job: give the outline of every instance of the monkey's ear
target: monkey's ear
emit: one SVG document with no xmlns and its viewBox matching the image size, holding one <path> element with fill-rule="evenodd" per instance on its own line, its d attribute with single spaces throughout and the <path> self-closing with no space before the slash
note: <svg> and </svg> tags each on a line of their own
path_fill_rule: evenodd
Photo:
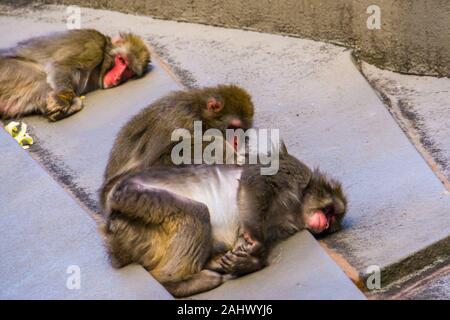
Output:
<svg viewBox="0 0 450 320">
<path fill-rule="evenodd" d="M 207 102 L 207 110 L 218 112 L 219 111 L 223 108 L 223 103 L 219 101 L 215 98 L 214 97 L 210 97 Z"/>
<path fill-rule="evenodd" d="M 287 155 L 288 153 L 287 148 L 285 144 L 283 139 L 280 138 L 279 150 L 279 154 L 282 155 Z"/>
<path fill-rule="evenodd" d="M 112 44 L 118 46 L 118 45 L 122 45 L 124 42 L 123 38 L 120 36 L 115 36 L 115 37 L 111 39 Z"/>
</svg>

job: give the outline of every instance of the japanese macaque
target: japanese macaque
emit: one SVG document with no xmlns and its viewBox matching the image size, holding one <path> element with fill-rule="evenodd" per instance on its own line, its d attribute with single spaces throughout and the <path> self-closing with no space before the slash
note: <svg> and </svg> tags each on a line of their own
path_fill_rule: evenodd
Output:
<svg viewBox="0 0 450 320">
<path fill-rule="evenodd" d="M 100 88 L 104 89 L 114 87 L 133 77 L 140 77 L 146 72 L 150 59 L 149 49 L 142 39 L 132 33 L 121 33 L 115 40 L 95 30 L 84 29 L 67 31 L 30 39 L 19 43 L 13 48 L 0 51 L 0 117 L 5 118 L 11 118 L 35 113 L 42 114 L 52 121 L 60 120 L 73 114 L 83 108 L 83 104 L 80 95 Z"/>
<path fill-rule="evenodd" d="M 214 127 L 225 134 L 226 129 L 247 129 L 252 127 L 254 108 L 250 95 L 243 89 L 234 85 L 218 85 L 220 86 L 184 91 L 176 91 L 156 101 L 144 109 L 128 122 L 120 131 L 115 141 L 104 176 L 104 182 L 101 190 L 100 201 L 104 209 L 107 209 L 107 197 L 111 189 L 122 177 L 131 173 L 141 171 L 152 166 L 161 165 L 173 165 L 171 155 L 172 149 L 179 141 L 172 141 L 172 133 L 176 130 L 181 128 L 193 133 L 195 121 L 202 121 L 203 132 Z"/>
<path fill-rule="evenodd" d="M 318 235 L 338 230 L 346 210 L 346 199 L 339 182 L 327 177 L 318 170 L 311 171 L 306 165 L 287 153 L 280 153 L 279 170 L 275 175 L 260 175 L 260 164 L 239 166 L 230 165 L 190 166 L 178 167 L 156 166 L 132 173 L 124 177 L 114 186 L 109 197 L 104 228 L 112 263 L 116 268 L 135 262 L 141 264 L 176 297 L 183 297 L 213 289 L 225 281 L 263 268 L 266 264 L 266 257 L 275 243 L 305 228 Z"/>
</svg>

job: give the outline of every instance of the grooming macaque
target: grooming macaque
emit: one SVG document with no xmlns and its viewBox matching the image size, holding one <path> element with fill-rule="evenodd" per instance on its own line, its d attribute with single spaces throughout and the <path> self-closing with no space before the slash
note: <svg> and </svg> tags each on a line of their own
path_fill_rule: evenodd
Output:
<svg viewBox="0 0 450 320">
<path fill-rule="evenodd" d="M 172 165 L 171 151 L 174 146 L 178 143 L 171 140 L 172 133 L 177 129 L 183 128 L 192 133 L 194 129 L 194 121 L 201 121 L 204 131 L 213 128 L 218 129 L 225 134 L 225 130 L 229 128 L 235 129 L 239 128 L 247 129 L 252 126 L 254 108 L 249 94 L 242 88 L 232 85 L 222 85 L 215 87 L 174 92 L 156 101 L 144 109 L 127 123 L 120 131 L 114 144 L 104 176 L 104 181 L 101 191 L 101 203 L 104 209 L 107 209 L 107 198 L 110 191 L 117 182 L 124 176 L 133 172 L 138 172 L 155 165 Z"/>
<path fill-rule="evenodd" d="M 275 243 L 305 228 L 317 235 L 338 230 L 346 210 L 346 200 L 339 182 L 328 178 L 318 170 L 312 171 L 304 164 L 287 153 L 281 153 L 279 161 L 279 171 L 274 175 L 260 175 L 260 165 L 233 166 L 229 165 L 172 167 L 156 166 L 127 175 L 111 190 L 107 205 L 105 230 L 108 248 L 114 267 L 120 267 L 135 262 L 140 263 L 175 296 L 182 297 L 210 290 L 229 279 L 261 269 L 266 265 L 267 254 Z"/>
<path fill-rule="evenodd" d="M 80 95 L 100 88 L 104 89 L 113 87 L 133 77 L 139 77 L 143 75 L 150 61 L 150 53 L 146 45 L 140 37 L 130 33 L 120 33 L 119 38 L 112 39 L 95 30 L 85 29 L 83 30 L 72 30 L 35 38 L 21 42 L 13 48 L 0 51 L 0 117 L 5 118 L 11 118 L 34 113 L 43 114 L 51 121 L 57 121 L 69 116 L 83 108 Z"/>
</svg>

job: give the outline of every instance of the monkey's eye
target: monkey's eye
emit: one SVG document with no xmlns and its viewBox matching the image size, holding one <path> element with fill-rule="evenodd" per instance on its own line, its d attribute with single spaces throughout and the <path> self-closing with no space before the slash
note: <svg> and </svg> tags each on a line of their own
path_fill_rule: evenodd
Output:
<svg viewBox="0 0 450 320">
<path fill-rule="evenodd" d="M 118 55 L 116 59 L 117 59 L 116 62 L 117 63 L 119 63 L 123 65 L 126 64 L 126 59 L 120 55 Z"/>
<path fill-rule="evenodd" d="M 330 205 L 326 206 L 323 210 L 325 214 L 325 215 L 330 216 L 334 216 L 335 214 L 335 209 L 333 205 Z"/>
</svg>

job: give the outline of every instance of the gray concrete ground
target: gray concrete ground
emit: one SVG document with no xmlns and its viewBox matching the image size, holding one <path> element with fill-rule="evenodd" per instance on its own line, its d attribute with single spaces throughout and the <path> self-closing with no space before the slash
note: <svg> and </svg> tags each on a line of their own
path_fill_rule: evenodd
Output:
<svg viewBox="0 0 450 320">
<path fill-rule="evenodd" d="M 82 9 L 82 27 L 96 27 L 102 31 L 132 30 L 144 36 L 186 86 L 201 86 L 227 82 L 237 83 L 247 88 L 254 97 L 256 108 L 256 126 L 280 128 L 289 150 L 311 165 L 320 167 L 342 180 L 349 195 L 350 205 L 343 231 L 324 240 L 328 247 L 343 256 L 362 275 L 369 265 L 377 265 L 388 272 L 384 275 L 390 280 L 403 276 L 403 267 L 392 271 L 392 266 L 445 238 L 450 234 L 450 222 L 448 218 L 450 207 L 450 195 L 392 118 L 381 101 L 351 61 L 350 52 L 340 47 L 312 41 L 258 33 L 158 20 L 98 10 Z M 99 176 L 98 167 L 103 166 L 115 126 L 127 119 L 114 120 L 120 113 L 114 113 L 108 122 L 101 119 L 106 113 L 102 101 L 110 103 L 109 108 L 122 108 L 126 100 L 139 109 L 141 100 L 125 93 L 136 85 L 137 98 L 146 91 L 144 99 L 159 94 L 147 77 L 114 90 L 122 90 L 122 104 L 110 97 L 112 90 L 87 95 L 87 109 L 55 126 L 38 119 L 29 119 L 39 140 L 39 145 L 49 157 L 40 158 L 48 168 L 55 162 L 70 172 L 72 179 L 89 199 L 95 199 L 94 192 Z M 6 34 L 24 30 L 20 36 L 52 28 L 63 28 L 64 9 L 59 6 L 37 12 L 8 12 L 21 16 L 1 17 L 0 28 L 8 28 Z M 84 118 L 91 136 L 80 128 L 79 118 Z M 291 265 L 287 264 L 285 270 L 301 269 L 300 260 Z M 230 290 L 236 285 L 246 291 L 239 283 L 246 283 L 248 278 L 227 285 Z M 432 253 L 419 263 L 431 263 L 435 257 Z M 65 133 L 60 127 L 69 128 L 70 135 L 64 140 Z M 104 133 L 100 132 L 106 124 L 112 126 Z M 99 118 L 89 120 L 91 112 Z M 292 252 L 286 252 L 286 256 L 297 256 Z M 138 82 L 149 85 L 144 89 Z M 66 144 L 71 145 L 70 150 L 65 149 Z M 161 69 L 156 65 L 155 74 Z M 106 144 L 100 148 L 97 142 Z M 280 277 L 280 285 L 286 282 Z M 91 161 L 94 152 L 96 161 Z M 309 240 L 299 235 L 298 239 Z"/>
<path fill-rule="evenodd" d="M 25 119 L 37 143 L 30 148 L 31 154 L 65 187 L 85 206 L 95 212 L 97 208 L 96 190 L 100 185 L 103 172 L 114 137 L 117 131 L 128 118 L 150 102 L 172 90 L 179 89 L 180 85 L 171 78 L 161 67 L 160 63 L 154 62 L 152 71 L 142 79 L 130 82 L 117 88 L 88 94 L 86 98 L 86 108 L 81 112 L 59 123 L 48 123 L 45 119 L 38 117 L 29 117 Z M 318 244 L 309 233 L 305 232 L 298 235 L 285 244 L 280 245 L 274 252 L 273 263 L 269 270 L 241 279 L 229 282 L 226 288 L 211 292 L 195 298 L 218 298 L 240 297 L 260 299 L 266 298 L 303 299 L 365 299 L 363 295 Z M 11 236 L 17 232 L 10 224 L 20 228 L 21 222 L 29 224 L 27 218 L 21 215 L 4 226 L 11 228 L 12 235 L 7 237 L 3 244 L 5 249 L 0 251 L 0 256 L 10 255 L 4 272 L 0 273 L 0 280 L 11 278 L 0 287 L 8 293 L 10 285 L 16 289 L 6 297 L 28 297 L 51 298 L 55 297 L 72 298 L 73 296 L 54 290 L 50 283 L 45 294 L 41 291 L 48 279 L 38 279 L 43 270 L 66 263 L 65 257 L 72 257 L 72 251 L 84 251 L 86 256 L 93 254 L 88 249 L 77 246 L 76 240 L 78 229 L 84 227 L 85 222 L 77 217 L 65 225 L 63 217 L 56 218 L 61 224 L 51 223 L 53 216 L 49 213 L 41 223 L 47 226 L 48 231 L 30 224 L 30 232 L 34 237 L 35 246 L 40 246 L 40 240 L 45 241 L 49 238 L 57 244 L 56 234 L 69 234 L 72 238 L 72 245 L 68 246 L 63 259 L 59 259 L 59 251 L 48 245 L 55 254 L 46 258 L 45 265 L 35 254 L 34 247 L 21 247 Z M 63 29 L 64 25 L 52 23 L 38 18 L 12 17 L 1 16 L 0 21 L 0 29 L 8 36 L 0 40 L 0 46 L 4 47 L 34 34 Z M 35 295 L 29 296 L 21 291 L 28 289 L 17 280 L 29 271 L 19 267 L 12 278 L 11 273 L 23 255 L 28 257 L 28 264 L 39 264 L 39 273 L 31 272 L 28 277 L 30 285 L 40 286 Z M 135 278 L 143 280 L 143 285 L 148 285 L 149 294 L 136 290 L 136 298 L 155 298 L 168 296 L 142 268 L 135 266 Z M 9 176 L 9 179 L 28 191 L 19 200 L 27 210 L 32 210 L 36 203 L 30 199 L 40 198 L 39 190 L 28 187 L 27 175 L 20 177 Z M 83 258 L 82 269 L 88 268 L 98 273 L 110 271 L 107 266 L 88 265 Z M 246 287 L 259 287 L 263 276 L 265 280 L 270 271 L 270 281 L 266 281 L 268 286 L 257 291 L 249 291 Z M 54 208 L 60 215 L 71 214 L 66 208 L 66 204 L 61 203 Z M 76 297 L 93 297 L 98 291 L 87 288 L 85 294 Z M 4 168 L 1 169 L 3 175 L 8 176 L 8 165 L 12 161 L 5 158 Z M 46 208 L 52 202 L 48 201 L 38 208 L 41 215 L 45 215 Z M 91 238 L 96 236 L 96 230 L 84 230 Z M 47 197 L 53 197 L 53 190 L 45 190 Z M 112 287 L 119 291 L 120 285 L 112 282 Z M 8 205 L 5 210 L 10 211 L 15 208 Z M 16 152 L 24 153 L 17 145 Z M 85 243 L 89 243 L 90 238 L 84 238 Z M 87 280 L 94 287 L 91 277 Z M 61 187 L 56 192 L 64 193 Z M 22 163 L 22 159 L 18 158 L 17 163 Z M 60 244 L 65 247 L 66 240 Z M 46 182 L 40 182 L 45 188 Z M 131 284 L 129 290 L 135 289 Z M 13 143 L 10 138 L 7 143 Z M 17 204 L 11 201 L 12 206 Z M 87 213 L 85 219 L 89 219 Z"/>
<path fill-rule="evenodd" d="M 201 86 L 232 82 L 242 85 L 250 91 L 257 107 L 256 125 L 260 127 L 279 127 L 290 151 L 312 165 L 317 165 L 343 180 L 350 197 L 350 208 L 344 231 L 326 239 L 327 245 L 344 256 L 361 275 L 369 265 L 377 265 L 389 271 L 385 275 L 385 280 L 400 277 L 399 270 L 388 269 L 398 262 L 448 236 L 450 229 L 448 214 L 450 207 L 450 197 L 446 190 L 392 118 L 381 101 L 351 61 L 350 52 L 340 47 L 312 41 L 246 31 L 219 28 L 193 24 L 153 20 L 149 18 L 87 10 L 83 14 L 87 26 L 93 26 L 101 21 L 103 25 L 113 24 L 118 28 L 136 28 L 145 31 L 145 37 L 187 86 Z M 44 18 L 51 13 L 42 13 Z M 432 262 L 421 259 L 421 263 Z M 433 253 L 427 258 L 433 260 Z"/>
<path fill-rule="evenodd" d="M 421 147 L 420 151 L 430 160 L 430 165 L 442 173 L 442 179 L 450 180 L 450 79 L 421 76 L 404 75 L 380 69 L 363 62 L 361 70 L 370 82 L 387 101 L 391 111 L 396 117 L 413 140 Z"/>
<path fill-rule="evenodd" d="M 421 76 L 404 75 L 381 69 L 363 62 L 359 65 L 363 74 L 385 102 L 389 110 L 432 169 L 448 189 L 450 188 L 450 100 L 450 79 Z M 450 299 L 450 266 L 448 260 L 438 271 L 428 272 L 420 272 L 416 277 L 406 282 L 405 288 L 398 289 L 398 293 L 391 289 L 383 296 L 388 297 L 408 299 Z M 413 285 L 407 285 L 410 281 Z"/>
</svg>

